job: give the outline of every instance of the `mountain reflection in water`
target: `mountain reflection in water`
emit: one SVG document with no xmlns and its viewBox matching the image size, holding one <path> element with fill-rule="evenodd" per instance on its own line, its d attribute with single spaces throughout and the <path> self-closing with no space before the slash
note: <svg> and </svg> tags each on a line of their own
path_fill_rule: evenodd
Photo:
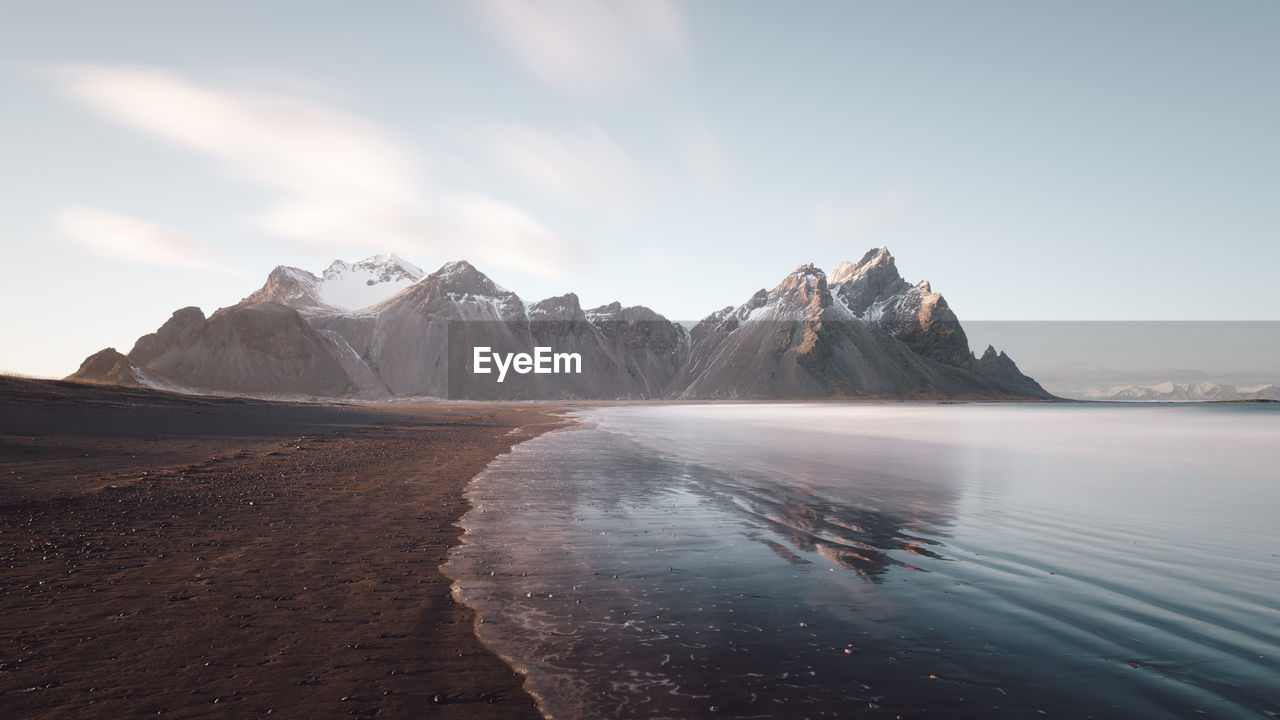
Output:
<svg viewBox="0 0 1280 720">
<path fill-rule="evenodd" d="M 789 563 L 802 564 L 811 562 L 795 552 L 819 554 L 834 564 L 854 571 L 865 580 L 876 583 L 888 567 L 899 567 L 920 571 L 924 570 L 889 553 L 896 550 L 912 555 L 942 559 L 934 549 L 942 542 L 924 535 L 941 533 L 946 518 L 939 512 L 920 509 L 918 502 L 911 509 L 881 510 L 835 503 L 803 488 L 788 485 L 783 477 L 774 484 L 748 484 L 709 478 L 703 489 L 712 501 L 723 501 L 723 506 L 771 534 L 749 532 L 748 537 L 763 544 Z M 781 538 L 786 544 L 773 539 Z"/>
<path fill-rule="evenodd" d="M 612 407 L 586 411 L 578 427 L 538 437 L 495 461 L 472 485 L 464 539 L 446 569 L 455 580 L 455 595 L 477 610 L 479 636 L 523 672 L 544 713 L 553 718 L 836 717 L 862 712 L 970 718 L 1020 718 L 1045 713 L 1102 718 L 1253 717 L 1280 709 L 1273 678 L 1280 677 L 1279 532 L 1272 516 L 1280 502 L 1279 408 L 771 404 Z"/>
</svg>

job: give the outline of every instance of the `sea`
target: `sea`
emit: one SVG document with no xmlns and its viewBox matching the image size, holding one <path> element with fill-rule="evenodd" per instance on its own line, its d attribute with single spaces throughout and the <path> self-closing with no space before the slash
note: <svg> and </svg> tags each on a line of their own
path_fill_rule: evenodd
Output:
<svg viewBox="0 0 1280 720">
<path fill-rule="evenodd" d="M 546 718 L 582 718 L 1280 718 L 1280 406 L 1272 404 L 967 404 L 717 403 L 596 407 L 573 412 L 578 424 L 520 444 L 472 480 L 463 538 L 447 565 L 456 598 L 476 610 L 478 637 L 522 673 Z"/>
</svg>

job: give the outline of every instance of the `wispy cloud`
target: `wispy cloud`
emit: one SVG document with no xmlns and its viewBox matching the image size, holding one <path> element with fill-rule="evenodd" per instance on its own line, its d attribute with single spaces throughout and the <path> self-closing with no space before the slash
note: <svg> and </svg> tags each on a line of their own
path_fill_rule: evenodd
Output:
<svg viewBox="0 0 1280 720">
<path fill-rule="evenodd" d="M 519 124 L 499 124 L 490 129 L 486 142 L 490 161 L 501 170 L 520 181 L 536 192 L 567 206 L 625 213 L 635 207 L 637 190 L 634 170 L 626 153 L 601 129 L 592 125 L 575 132 L 550 132 Z"/>
<path fill-rule="evenodd" d="M 143 220 L 90 207 L 74 206 L 59 210 L 54 217 L 55 230 L 60 237 L 80 245 L 100 256 L 132 262 L 151 265 L 194 268 L 230 272 L 223 260 L 212 248 L 176 230 Z"/>
<path fill-rule="evenodd" d="M 825 235 L 846 236 L 858 236 L 881 229 L 893 223 L 902 215 L 909 203 L 909 195 L 905 188 L 899 185 L 884 190 L 860 202 L 845 206 L 835 206 L 825 203 L 820 205 L 815 214 L 815 224 L 817 231 Z"/>
<path fill-rule="evenodd" d="M 564 278 L 586 269 L 593 262 L 590 249 L 569 238 L 553 233 L 542 224 L 518 207 L 482 195 L 458 194 L 450 197 L 450 214 L 446 220 L 449 230 L 461 245 L 477 250 L 466 257 L 506 265 L 514 263 L 520 270 L 549 278 Z"/>
<path fill-rule="evenodd" d="M 411 146 L 375 123 L 302 92 L 246 84 L 218 85 L 197 81 L 176 72 L 150 67 L 81 65 L 53 68 L 52 75 L 65 93 L 100 114 L 160 140 L 204 156 L 228 177 L 269 192 L 268 207 L 253 218 L 254 227 L 281 238 L 306 243 L 322 243 L 337 247 L 425 253 L 471 259 L 553 275 L 557 253 L 578 257 L 564 240 L 521 209 L 490 197 L 478 204 L 473 197 L 436 190 Z M 493 217 L 477 222 L 476 208 L 483 206 Z"/>
<path fill-rule="evenodd" d="M 522 0 L 480 0 L 476 5 L 499 42 L 541 80 L 562 91 L 587 94 L 602 94 L 640 80 L 651 72 L 653 65 L 678 53 L 684 47 L 686 31 L 682 13 L 674 0 L 544 0 L 537 2 Z"/>
</svg>

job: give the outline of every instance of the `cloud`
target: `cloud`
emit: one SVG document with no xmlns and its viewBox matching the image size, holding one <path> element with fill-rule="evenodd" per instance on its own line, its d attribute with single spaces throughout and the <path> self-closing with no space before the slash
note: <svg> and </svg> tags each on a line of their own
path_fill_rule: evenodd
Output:
<svg viewBox="0 0 1280 720">
<path fill-rule="evenodd" d="M 488 154 L 492 163 L 536 192 L 567 206 L 597 209 L 624 215 L 636 205 L 636 179 L 630 160 L 611 138 L 598 127 L 590 125 L 578 132 L 554 133 L 519 124 L 501 124 L 492 128 L 486 141 Z"/>
<path fill-rule="evenodd" d="M 74 206 L 57 211 L 54 218 L 55 230 L 59 236 L 83 246 L 101 256 L 144 264 L 205 269 L 228 272 L 227 268 L 211 248 L 173 229 L 135 218 L 90 207 Z"/>
<path fill-rule="evenodd" d="M 817 231 L 825 235 L 846 236 L 862 235 L 880 229 L 893 223 L 901 216 L 909 203 L 909 195 L 903 186 L 896 186 L 882 191 L 863 201 L 844 208 L 835 208 L 825 203 L 818 207 L 815 218 Z"/>
<path fill-rule="evenodd" d="M 588 267 L 592 259 L 589 250 L 577 243 L 551 232 L 535 219 L 517 207 L 481 195 L 459 194 L 450 198 L 451 216 L 446 220 L 451 232 L 455 233 L 458 241 L 476 251 L 468 256 L 480 262 L 509 263 L 511 258 L 518 258 L 520 269 L 543 277 L 556 278 L 568 277 Z M 543 252 L 531 253 L 530 247 L 540 248 Z"/>
<path fill-rule="evenodd" d="M 266 208 L 251 219 L 255 228 L 283 239 L 341 247 L 485 258 L 501 265 L 558 276 L 552 272 L 559 253 L 568 261 L 577 255 L 564 249 L 570 245 L 522 210 L 488 197 L 482 205 L 494 214 L 477 233 L 474 200 L 435 189 L 412 148 L 390 132 L 367 119 L 316 99 L 293 84 L 288 91 L 247 84 L 220 86 L 198 82 L 176 72 L 151 67 L 80 65 L 54 68 L 51 75 L 66 94 L 105 117 L 206 158 L 228 177 L 268 192 L 270 199 Z"/>
<path fill-rule="evenodd" d="M 651 66 L 678 53 L 685 44 L 685 27 L 683 17 L 675 0 L 539 0 L 480 0 L 474 4 L 499 42 L 535 75 L 554 88 L 571 93 L 602 94 L 641 80 L 650 72 Z"/>
<path fill-rule="evenodd" d="M 67 93 L 104 115 L 159 139 L 213 157 L 231 176 L 295 196 L 332 199 L 351 197 L 357 200 L 374 197 L 398 203 L 412 202 L 418 180 L 412 163 L 401 146 L 380 129 L 357 117 L 296 96 L 250 87 L 217 89 L 197 84 L 176 73 L 154 68 L 129 67 L 73 66 L 53 71 Z"/>
</svg>

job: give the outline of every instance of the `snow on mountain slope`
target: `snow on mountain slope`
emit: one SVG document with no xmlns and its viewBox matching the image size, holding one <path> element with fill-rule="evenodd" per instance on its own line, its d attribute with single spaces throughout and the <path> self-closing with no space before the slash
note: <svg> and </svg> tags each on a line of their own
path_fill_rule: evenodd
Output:
<svg viewBox="0 0 1280 720">
<path fill-rule="evenodd" d="M 492 399 L 575 398 L 640 398 L 661 396 L 683 359 L 688 334 L 682 328 L 644 307 L 621 308 L 620 303 L 593 309 L 590 320 L 575 294 L 569 293 L 528 304 L 464 260 L 447 263 L 410 287 L 358 313 L 311 313 L 307 320 L 341 349 L 341 356 L 357 361 L 371 372 L 376 384 L 362 380 L 349 368 L 348 375 L 372 394 Z M 524 352 L 539 346 L 581 355 L 581 373 L 554 377 L 513 374 L 499 387 L 489 377 L 466 370 L 474 361 L 470 348 L 485 347 L 496 353 Z"/>
<path fill-rule="evenodd" d="M 338 260 L 325 270 L 317 288 L 317 298 L 326 305 L 347 310 L 359 310 L 377 303 L 413 284 L 423 277 L 423 271 L 392 253 L 386 253 L 351 264 Z"/>
<path fill-rule="evenodd" d="M 916 354 L 963 369 L 971 369 L 973 360 L 968 340 L 956 316 L 941 294 L 933 292 L 928 281 L 923 281 L 913 286 L 901 277 L 893 257 L 885 246 L 868 252 L 856 263 L 841 262 L 828 278 L 831 293 L 857 317 L 868 323 L 877 325 L 908 345 Z"/>
<path fill-rule="evenodd" d="M 692 329 L 689 359 L 673 383 L 673 393 L 682 398 L 827 397 L 921 398 L 928 397 L 997 397 L 1013 394 L 966 368 L 959 368 L 920 355 L 878 323 L 865 320 L 847 301 L 835 298 L 826 274 L 811 263 L 799 267 L 770 290 L 761 290 L 741 305 L 714 313 Z M 852 264 L 841 269 L 844 281 L 864 277 Z M 902 291 L 896 283 L 887 289 L 891 294 Z M 885 251 L 886 267 L 892 268 L 892 259 Z M 870 292 L 873 297 L 882 294 L 879 288 Z"/>
<path fill-rule="evenodd" d="M 1274 384 L 1268 384 L 1240 387 L 1210 382 L 1194 383 L 1181 383 L 1165 382 L 1151 385 L 1124 385 L 1101 388 L 1091 388 L 1079 393 L 1069 393 L 1068 396 L 1087 400 L 1122 402 L 1195 402 L 1249 400 L 1280 400 L 1280 387 Z"/>
<path fill-rule="evenodd" d="M 724 308 L 689 330 L 642 306 L 606 305 L 586 310 L 573 292 L 529 304 L 465 261 L 448 262 L 429 275 L 390 253 L 353 263 L 335 262 L 319 276 L 292 266 L 276 267 L 263 287 L 240 303 L 206 317 L 197 307 L 182 308 L 154 333 L 141 337 L 127 356 L 109 349 L 89 359 L 76 378 L 132 384 L 168 383 L 195 391 L 271 395 L 515 399 L 787 397 L 974 398 L 1049 397 L 1006 356 L 990 350 L 980 361 L 969 354 L 963 331 L 944 301 L 924 283 L 912 287 L 901 278 L 887 249 L 869 251 L 858 264 L 843 263 L 830 278 L 813 264 L 801 265 L 770 290 L 761 290 L 739 306 Z M 580 357 L 576 372 L 515 374 L 500 386 L 486 373 L 472 371 L 475 347 L 513 356 L 537 346 Z"/>
<path fill-rule="evenodd" d="M 307 313 L 337 310 L 351 312 L 358 311 L 380 302 L 417 282 L 425 275 L 421 269 L 390 252 L 352 263 L 336 260 L 319 276 L 299 268 L 280 265 L 272 271 L 263 287 L 244 299 L 241 303 L 278 302 Z"/>
</svg>

